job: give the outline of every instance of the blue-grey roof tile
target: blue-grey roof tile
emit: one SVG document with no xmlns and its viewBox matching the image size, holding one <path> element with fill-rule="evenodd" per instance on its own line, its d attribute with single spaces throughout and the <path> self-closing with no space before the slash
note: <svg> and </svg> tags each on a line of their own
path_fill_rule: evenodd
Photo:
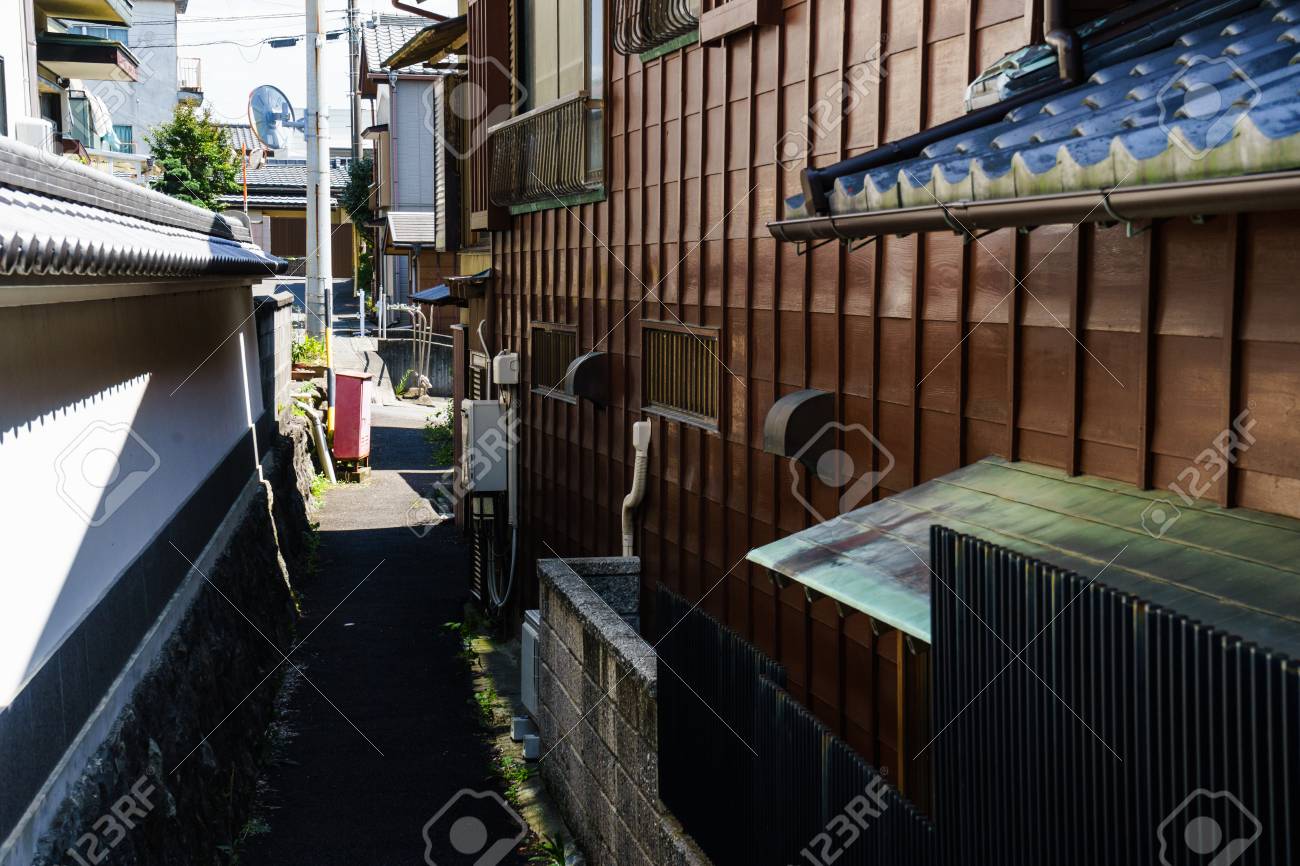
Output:
<svg viewBox="0 0 1300 866">
<path fill-rule="evenodd" d="M 1277 0 L 1202 0 L 1108 42 L 1090 45 L 1084 61 L 1089 77 L 1079 86 L 1012 109 L 994 123 L 929 144 L 918 156 L 837 179 L 829 193 L 832 212 L 840 214 L 905 206 L 933 195 L 1003 198 L 1014 183 L 1014 196 L 1097 187 L 1099 180 L 1112 184 L 1148 183 L 1300 168 L 1300 3 Z M 1042 63 L 1022 62 L 1019 90 L 1045 77 Z M 787 199 L 787 217 L 807 216 L 802 194 Z M 1096 25 L 1085 25 L 1081 33 L 1097 32 Z"/>
</svg>

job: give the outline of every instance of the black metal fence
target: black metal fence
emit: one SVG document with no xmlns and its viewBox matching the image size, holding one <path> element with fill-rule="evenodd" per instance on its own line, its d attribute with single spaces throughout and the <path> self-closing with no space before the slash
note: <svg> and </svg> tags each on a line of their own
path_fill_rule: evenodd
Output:
<svg viewBox="0 0 1300 866">
<path fill-rule="evenodd" d="M 930 539 L 937 582 L 932 595 L 936 812 L 946 863 L 1040 866 L 1044 864 L 1230 864 L 1269 866 L 1300 863 L 1300 672 L 1294 662 L 1084 577 L 937 526 Z"/>
<path fill-rule="evenodd" d="M 846 866 L 929 866 L 935 862 L 934 828 L 866 762 L 785 691 L 785 669 L 686 600 L 660 586 L 656 609 L 661 632 L 657 681 L 660 797 L 717 866 L 777 866 L 834 864 Z"/>
<path fill-rule="evenodd" d="M 689 0 L 618 0 L 614 3 L 613 45 L 620 54 L 629 55 L 646 52 L 693 32 L 698 28 L 698 15 L 699 3 L 692 4 Z"/>
</svg>

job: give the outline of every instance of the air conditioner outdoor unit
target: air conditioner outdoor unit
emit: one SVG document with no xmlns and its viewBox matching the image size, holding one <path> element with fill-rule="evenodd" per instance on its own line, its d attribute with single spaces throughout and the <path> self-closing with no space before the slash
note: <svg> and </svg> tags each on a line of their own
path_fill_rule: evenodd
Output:
<svg viewBox="0 0 1300 866">
<path fill-rule="evenodd" d="M 525 612 L 521 641 L 521 700 L 532 717 L 537 720 L 539 712 L 539 689 L 541 664 L 539 658 L 540 610 L 533 609 Z"/>
<path fill-rule="evenodd" d="M 48 119 L 36 117 L 21 117 L 14 120 L 13 127 L 14 138 L 22 143 L 46 152 L 55 152 L 54 142 L 55 138 L 54 123 Z"/>
</svg>

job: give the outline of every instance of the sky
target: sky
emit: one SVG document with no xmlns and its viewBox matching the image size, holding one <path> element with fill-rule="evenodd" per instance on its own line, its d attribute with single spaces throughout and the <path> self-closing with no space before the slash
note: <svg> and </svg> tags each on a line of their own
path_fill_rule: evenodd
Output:
<svg viewBox="0 0 1300 866">
<path fill-rule="evenodd" d="M 273 48 L 261 41 L 267 38 L 303 34 L 305 25 L 301 13 L 305 4 L 300 0 L 190 0 L 187 12 L 178 19 L 178 56 L 201 58 L 205 105 L 211 108 L 215 119 L 227 123 L 247 123 L 247 102 L 250 91 L 260 84 L 273 84 L 285 92 L 296 108 L 306 104 L 306 55 L 302 41 L 289 48 Z M 348 78 L 348 45 L 346 35 L 327 43 L 325 54 L 327 92 L 332 144 L 340 147 L 349 145 Z M 327 30 L 346 29 L 346 0 L 322 0 L 326 11 L 325 24 Z M 386 0 L 358 0 L 359 19 L 364 22 L 373 12 L 400 13 Z M 428 0 L 423 7 L 445 14 L 455 14 L 456 0 Z M 289 155 L 300 155 L 305 152 L 301 137 L 293 135 Z"/>
</svg>

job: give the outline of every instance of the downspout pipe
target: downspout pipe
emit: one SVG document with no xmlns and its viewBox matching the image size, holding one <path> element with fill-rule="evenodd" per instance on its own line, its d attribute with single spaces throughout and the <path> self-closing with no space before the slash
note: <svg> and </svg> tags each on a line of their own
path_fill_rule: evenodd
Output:
<svg viewBox="0 0 1300 866">
<path fill-rule="evenodd" d="M 1060 80 L 1067 81 L 1073 84 L 1081 83 L 1084 79 L 1084 67 L 1081 41 L 1068 23 L 1066 0 L 1046 0 L 1043 26 L 1045 42 L 1056 50 Z"/>
<path fill-rule="evenodd" d="M 634 472 L 632 488 L 624 499 L 622 511 L 622 556 L 629 557 L 634 556 L 635 522 L 635 513 L 644 498 L 648 471 L 648 451 L 651 435 L 651 425 L 649 421 L 634 422 L 632 437 L 635 453 Z"/>
</svg>

